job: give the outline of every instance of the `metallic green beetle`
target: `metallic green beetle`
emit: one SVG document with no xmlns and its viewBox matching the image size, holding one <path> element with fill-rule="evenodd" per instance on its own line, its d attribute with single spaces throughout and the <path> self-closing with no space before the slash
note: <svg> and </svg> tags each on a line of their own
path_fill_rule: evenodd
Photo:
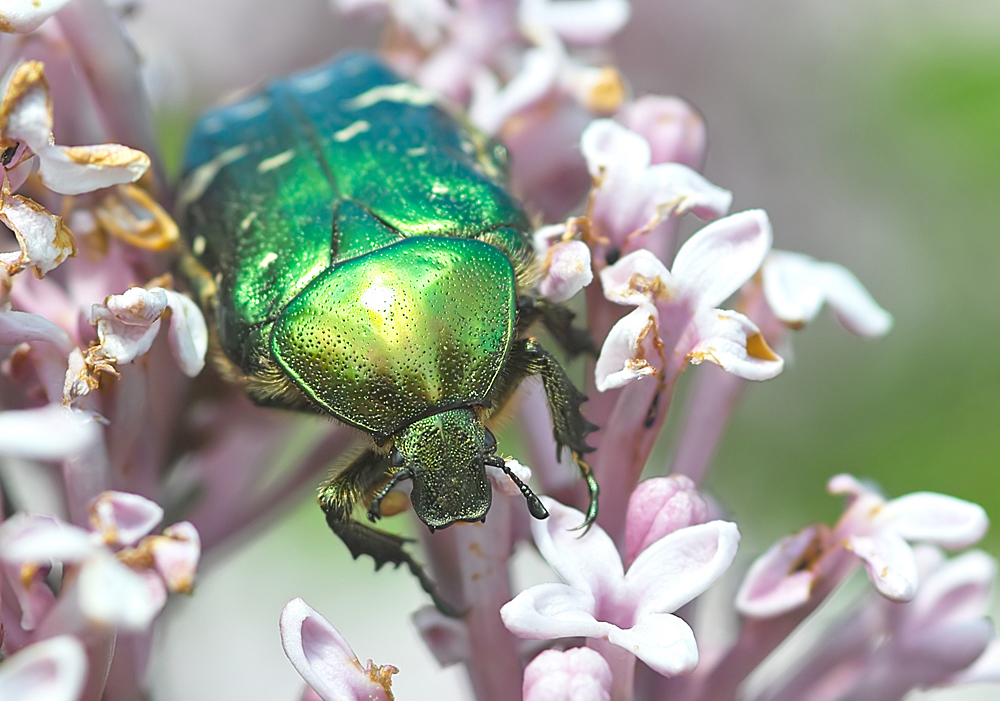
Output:
<svg viewBox="0 0 1000 701">
<path fill-rule="evenodd" d="M 598 487 L 581 455 L 591 450 L 584 439 L 595 427 L 580 415 L 583 397 L 553 357 L 525 334 L 539 318 L 571 353 L 588 349 L 587 334 L 570 326 L 572 315 L 564 308 L 526 295 L 536 269 L 526 215 L 504 188 L 505 149 L 450 115 L 426 92 L 404 81 L 371 56 L 350 55 L 275 83 L 246 100 L 205 114 L 191 137 L 178 198 L 179 216 L 187 245 L 180 266 L 209 317 L 224 374 L 241 383 L 259 405 L 325 413 L 370 435 L 370 447 L 331 478 L 319 495 L 328 523 L 355 556 L 370 554 L 379 568 L 387 562 L 407 565 L 442 609 L 448 609 L 419 565 L 403 549 L 404 540 L 352 519 L 356 506 L 367 504 L 370 521 L 380 518 L 380 502 L 401 479 L 412 479 L 411 501 L 416 514 L 432 531 L 459 521 L 484 520 L 492 500 L 485 465 L 501 468 L 521 489 L 535 518 L 548 516 L 541 503 L 496 454 L 496 440 L 483 423 L 499 410 L 526 376 L 541 375 L 553 418 L 557 449 L 571 449 L 592 495 L 587 524 L 596 517 Z"/>
</svg>

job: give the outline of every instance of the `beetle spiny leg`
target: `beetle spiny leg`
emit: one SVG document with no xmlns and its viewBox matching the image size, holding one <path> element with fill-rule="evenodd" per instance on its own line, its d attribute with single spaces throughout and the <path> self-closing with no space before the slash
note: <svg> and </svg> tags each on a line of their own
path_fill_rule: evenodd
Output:
<svg viewBox="0 0 1000 701">
<path fill-rule="evenodd" d="M 380 506 L 382 501 L 395 486 L 398 482 L 412 478 L 412 473 L 408 470 L 400 470 L 393 474 L 387 483 L 373 498 L 367 513 L 368 518 L 373 524 L 382 517 Z"/>
<path fill-rule="evenodd" d="M 499 468 L 514 482 L 527 502 L 529 513 L 535 518 L 541 520 L 547 518 L 550 515 L 540 500 L 530 488 L 530 487 L 520 480 L 506 464 L 504 460 L 496 456 L 488 456 L 485 460 L 486 463 Z"/>
<path fill-rule="evenodd" d="M 582 530 L 581 537 L 589 532 L 591 525 L 596 521 L 598 510 L 598 505 L 599 487 L 591 467 L 578 453 L 574 451 L 573 457 L 586 481 L 588 487 L 589 499 L 589 503 L 584 523 L 572 530 Z"/>
</svg>

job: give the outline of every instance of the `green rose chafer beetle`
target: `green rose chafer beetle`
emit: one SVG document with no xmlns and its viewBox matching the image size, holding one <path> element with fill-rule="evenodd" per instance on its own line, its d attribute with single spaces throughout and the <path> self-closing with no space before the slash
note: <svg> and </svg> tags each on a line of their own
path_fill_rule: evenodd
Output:
<svg viewBox="0 0 1000 701">
<path fill-rule="evenodd" d="M 319 494 L 328 524 L 355 556 L 372 555 L 378 568 L 388 562 L 407 565 L 443 611 L 448 609 L 419 565 L 403 548 L 405 540 L 353 519 L 356 507 L 363 504 L 372 523 L 380 517 L 380 502 L 401 479 L 412 479 L 411 500 L 415 513 L 432 531 L 456 522 L 484 520 L 492 502 L 486 465 L 498 466 L 518 485 L 534 517 L 548 516 L 539 499 L 504 465 L 486 421 L 505 404 L 524 377 L 540 374 L 552 414 L 557 450 L 570 449 L 590 489 L 587 525 L 597 516 L 597 484 L 581 456 L 590 450 L 584 439 L 595 427 L 581 416 L 584 398 L 554 358 L 526 334 L 539 318 L 571 353 L 587 349 L 590 338 L 570 325 L 572 316 L 566 309 L 528 295 L 536 269 L 527 216 L 505 189 L 505 149 L 449 114 L 426 92 L 406 82 L 369 55 L 356 54 L 274 83 L 248 99 L 203 115 L 190 140 L 178 199 L 179 219 L 187 245 L 179 265 L 209 318 L 221 370 L 262 406 L 318 412 L 360 429 L 372 439 L 365 451 L 330 478 Z"/>
</svg>

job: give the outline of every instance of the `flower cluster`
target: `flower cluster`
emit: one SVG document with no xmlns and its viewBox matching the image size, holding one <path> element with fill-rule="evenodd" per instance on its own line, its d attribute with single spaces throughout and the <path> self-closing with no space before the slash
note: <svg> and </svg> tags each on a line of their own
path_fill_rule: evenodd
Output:
<svg viewBox="0 0 1000 701">
<path fill-rule="evenodd" d="M 464 665 L 477 698 L 499 701 L 673 699 L 679 701 L 790 701 L 804 698 L 897 700 L 914 689 L 1000 679 L 1000 645 L 985 614 L 998 567 L 980 550 L 945 556 L 978 543 L 989 524 L 981 507 L 942 494 L 918 493 L 887 500 L 872 486 L 845 474 L 831 478 L 828 489 L 848 501 L 835 525 L 814 524 L 781 540 L 748 567 L 731 607 L 715 612 L 701 595 L 730 571 L 741 539 L 737 526 L 700 486 L 730 416 L 750 381 L 765 381 L 785 371 L 793 335 L 828 305 L 844 328 L 867 339 L 886 335 L 893 322 L 853 274 L 837 264 L 772 249 L 774 234 L 765 211 L 729 212 L 733 195 L 700 175 L 707 142 L 702 117 L 682 99 L 655 95 L 633 96 L 607 45 L 630 18 L 629 0 L 337 0 L 340 10 L 389 14 L 384 55 L 398 70 L 466 112 L 474 125 L 509 148 L 511 188 L 536 218 L 537 294 L 559 303 L 580 295 L 596 354 L 586 367 L 586 418 L 596 426 L 587 460 L 602 488 L 598 522 L 584 532 L 575 467 L 560 461 L 541 388 L 519 389 L 518 420 L 530 468 L 506 458 L 509 473 L 539 483 L 548 520 L 530 520 L 513 480 L 491 467 L 496 488 L 488 521 L 422 534 L 424 552 L 442 595 L 463 615 L 454 619 L 429 606 L 414 613 L 413 622 L 440 665 Z M 0 397 L 1 508 L 0 515 L 0 699 L 116 700 L 142 697 L 154 622 L 174 593 L 191 594 L 201 554 L 271 514 L 353 444 L 352 431 L 257 409 L 239 391 L 204 370 L 211 332 L 197 304 L 173 284 L 168 253 L 178 238 L 135 55 L 112 10 L 96 0 L 8 2 L 0 12 L 0 47 L 9 63 L 0 93 L 0 219 L 11 232 L 0 258 L 0 345 L 5 349 Z M 286 605 L 278 624 L 285 654 L 306 683 L 305 700 L 391 699 L 396 666 L 361 663 L 349 644 L 323 616 L 297 597 Z M 871 582 L 790 666 L 747 684 L 771 653 L 812 617 L 849 576 L 863 569 Z M 640 482 L 684 372 L 695 365 L 671 466 Z M 519 543 L 532 543 L 557 580 L 515 591 L 508 569 Z M 701 644 L 694 632 L 726 616 L 737 633 L 731 640 Z M 688 214 L 708 223 L 681 243 L 678 222 Z M 294 430 L 299 451 L 285 448 Z"/>
<path fill-rule="evenodd" d="M 331 454 L 343 452 L 354 438 L 343 429 L 318 425 L 309 439 L 288 419 L 270 416 L 233 389 L 199 390 L 188 382 L 205 367 L 209 331 L 197 303 L 175 288 L 167 255 L 180 233 L 165 208 L 169 205 L 149 108 L 135 52 L 114 11 L 99 1 L 8 2 L 0 12 L 0 47 L 5 63 L 0 91 L 0 219 L 6 227 L 0 255 L 0 346 L 4 348 L 0 411 L 2 506 L 0 512 L 0 698 L 96 699 L 135 698 L 143 693 L 154 623 L 172 593 L 191 593 L 200 554 L 276 511 L 278 506 L 317 481 Z M 305 438 L 302 452 L 276 460 L 284 436 L 293 429 Z M 185 519 L 151 535 L 165 513 Z M 56 143 L 54 133 L 71 142 L 97 145 L 68 147 Z"/>
</svg>

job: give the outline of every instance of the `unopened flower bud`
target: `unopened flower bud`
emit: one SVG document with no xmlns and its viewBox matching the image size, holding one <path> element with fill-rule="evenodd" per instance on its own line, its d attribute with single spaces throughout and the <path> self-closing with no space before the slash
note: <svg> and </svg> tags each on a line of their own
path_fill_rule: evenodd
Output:
<svg viewBox="0 0 1000 701">
<path fill-rule="evenodd" d="M 627 509 L 626 534 L 626 565 L 630 564 L 644 549 L 661 538 L 681 528 L 705 522 L 708 516 L 708 504 L 698 493 L 693 481 L 681 474 L 668 477 L 654 478 L 641 482 L 632 493 Z"/>
<path fill-rule="evenodd" d="M 525 669 L 523 684 L 523 701 L 609 701 L 612 675 L 609 665 L 599 653 L 589 648 L 574 648 L 566 651 L 546 650 L 539 654 Z"/>
<path fill-rule="evenodd" d="M 618 119 L 623 125 L 645 138 L 650 147 L 652 164 L 672 162 L 682 164 L 699 171 L 703 162 L 707 143 L 705 124 L 700 114 L 689 104 L 680 98 L 648 95 L 628 104 L 620 113 Z"/>
</svg>

